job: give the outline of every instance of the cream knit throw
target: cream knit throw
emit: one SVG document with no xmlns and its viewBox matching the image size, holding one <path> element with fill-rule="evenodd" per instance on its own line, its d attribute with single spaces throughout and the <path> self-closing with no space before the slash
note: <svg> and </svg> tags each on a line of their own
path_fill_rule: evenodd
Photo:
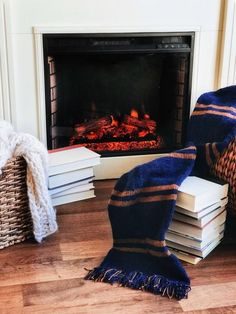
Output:
<svg viewBox="0 0 236 314">
<path fill-rule="evenodd" d="M 0 174 L 2 173 L 2 169 L 10 158 L 14 157 L 21 156 L 27 161 L 27 190 L 29 201 L 29 205 L 33 223 L 33 231 L 36 241 L 41 242 L 43 238 L 53 233 L 57 230 L 56 214 L 51 202 L 47 187 L 47 177 L 48 179 L 47 170 L 47 151 L 43 145 L 34 137 L 28 134 L 22 133 L 16 133 L 8 122 L 4 121 L 0 121 Z"/>
</svg>

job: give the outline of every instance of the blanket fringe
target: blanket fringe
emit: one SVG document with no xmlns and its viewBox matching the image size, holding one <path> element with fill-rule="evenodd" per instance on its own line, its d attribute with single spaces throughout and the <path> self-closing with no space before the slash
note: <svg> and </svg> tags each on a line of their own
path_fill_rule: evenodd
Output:
<svg viewBox="0 0 236 314">
<path fill-rule="evenodd" d="M 90 280 L 102 282 L 106 282 L 112 284 L 117 283 L 121 286 L 128 287 L 133 289 L 137 289 L 150 292 L 156 294 L 169 297 L 170 298 L 175 298 L 179 300 L 187 297 L 188 293 L 191 289 L 190 286 L 182 282 L 171 280 L 159 275 L 154 275 L 148 276 L 141 272 L 135 271 L 128 273 L 126 273 L 121 270 L 114 268 L 108 268 L 98 267 L 88 271 L 88 273 L 85 277 L 86 280 Z"/>
</svg>

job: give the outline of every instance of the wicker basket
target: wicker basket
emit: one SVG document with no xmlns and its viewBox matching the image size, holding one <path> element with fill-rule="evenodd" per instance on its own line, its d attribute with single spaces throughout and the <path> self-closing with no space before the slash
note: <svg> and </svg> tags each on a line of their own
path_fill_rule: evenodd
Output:
<svg viewBox="0 0 236 314">
<path fill-rule="evenodd" d="M 25 160 L 21 157 L 19 157 L 10 159 L 4 168 L 1 176 L 0 177 L 0 250 L 11 245 L 24 241 L 32 236 L 32 222 L 31 215 L 29 210 L 28 201 L 26 181 L 26 164 Z"/>
<path fill-rule="evenodd" d="M 234 140 L 233 140 L 214 165 L 212 170 L 213 174 L 222 179 L 228 183 L 229 183 L 229 201 L 228 205 L 230 213 L 234 215 L 236 215 L 236 136 Z"/>
</svg>

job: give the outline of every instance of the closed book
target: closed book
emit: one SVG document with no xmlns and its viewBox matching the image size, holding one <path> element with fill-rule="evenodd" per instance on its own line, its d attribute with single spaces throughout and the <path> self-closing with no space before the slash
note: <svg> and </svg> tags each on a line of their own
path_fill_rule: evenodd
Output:
<svg viewBox="0 0 236 314">
<path fill-rule="evenodd" d="M 169 251 L 181 260 L 195 265 L 203 259 L 200 257 L 195 256 L 191 254 L 180 251 L 176 249 L 170 248 L 169 247 Z"/>
<path fill-rule="evenodd" d="M 192 217 L 187 216 L 187 215 L 176 212 L 174 213 L 173 218 L 175 220 L 179 221 L 202 228 L 206 225 L 213 219 L 220 214 L 225 210 L 225 206 L 223 207 L 219 207 L 207 214 L 201 218 L 197 219 Z"/>
<path fill-rule="evenodd" d="M 94 188 L 94 185 L 91 183 L 82 185 L 75 186 L 70 188 L 52 195 L 50 196 L 53 198 L 54 198 L 65 195 L 70 194 L 76 193 L 78 192 L 82 192 L 90 190 Z"/>
<path fill-rule="evenodd" d="M 227 196 L 228 192 L 228 184 L 224 183 L 218 183 L 214 182 L 194 176 L 188 176 L 183 182 L 180 186 L 178 190 L 176 205 L 183 208 L 194 212 L 199 211 L 219 201 Z"/>
<path fill-rule="evenodd" d="M 52 202 L 53 206 L 56 206 L 69 203 L 74 202 L 91 198 L 95 197 L 94 190 L 90 190 L 88 191 L 73 193 L 69 194 L 52 198 Z"/>
<path fill-rule="evenodd" d="M 61 149 L 56 149 L 49 152 L 49 176 L 63 173 L 85 168 L 92 167 L 100 163 L 100 155 L 84 147 L 73 147 Z"/>
<path fill-rule="evenodd" d="M 64 185 L 72 183 L 91 178 L 94 176 L 93 168 L 91 167 L 88 168 L 80 169 L 73 171 L 63 173 L 51 176 L 48 179 L 48 185 L 49 189 L 52 189 L 58 187 L 64 186 Z"/>
<path fill-rule="evenodd" d="M 51 196 L 56 194 L 67 190 L 77 186 L 86 185 L 90 183 L 91 183 L 92 179 L 93 178 L 89 178 L 89 179 L 82 180 L 67 184 L 51 189 L 49 189 L 49 193 Z"/>
<path fill-rule="evenodd" d="M 221 225 L 225 222 L 226 218 L 226 211 L 223 211 L 223 212 L 212 220 L 203 228 L 201 228 L 191 225 L 178 221 L 173 220 L 169 227 L 169 230 L 173 231 L 176 233 L 186 235 L 186 236 L 201 240 L 218 228 Z"/>
<path fill-rule="evenodd" d="M 228 201 L 228 197 L 227 197 L 214 204 L 209 206 L 199 211 L 193 212 L 178 206 L 175 207 L 175 212 L 177 212 L 186 215 L 190 217 L 192 217 L 196 219 L 200 219 L 208 214 L 213 211 L 217 209 L 217 208 L 224 207 L 227 205 Z"/>
<path fill-rule="evenodd" d="M 192 238 L 192 237 L 187 236 L 173 232 L 169 230 L 166 234 L 166 240 L 169 241 L 176 243 L 196 249 L 201 250 L 212 242 L 215 238 L 219 236 L 219 234 L 223 232 L 225 228 L 225 224 L 223 224 L 218 227 L 219 228 L 214 229 L 211 233 L 209 233 L 201 240 Z"/>
<path fill-rule="evenodd" d="M 200 257 L 204 258 L 219 244 L 223 237 L 223 233 L 221 233 L 211 242 L 206 246 L 200 250 L 181 245 L 174 242 L 168 241 L 166 241 L 166 245 L 171 248 L 173 248 L 183 252 L 187 253 Z"/>
</svg>

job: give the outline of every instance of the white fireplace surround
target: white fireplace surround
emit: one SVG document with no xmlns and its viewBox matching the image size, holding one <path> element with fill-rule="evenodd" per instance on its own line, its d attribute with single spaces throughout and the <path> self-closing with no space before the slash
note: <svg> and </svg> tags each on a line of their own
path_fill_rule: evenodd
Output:
<svg viewBox="0 0 236 314">
<path fill-rule="evenodd" d="M 142 27 L 138 26 L 132 27 L 102 27 L 96 26 L 95 27 L 61 26 L 53 27 L 34 27 L 33 30 L 35 41 L 35 45 L 37 77 L 37 93 L 38 113 L 39 137 L 46 145 L 46 110 L 45 97 L 44 74 L 43 42 L 42 38 L 44 34 L 84 34 L 125 33 L 156 33 L 167 32 L 171 33 L 176 32 L 194 32 L 195 36 L 194 45 L 194 55 L 196 56 L 194 60 L 194 67 L 198 67 L 198 56 L 199 38 L 200 28 L 195 26 L 170 27 L 164 26 L 150 26 Z M 157 158 L 161 154 L 150 154 L 146 155 L 137 155 L 113 157 L 106 157 L 101 159 L 101 165 L 95 168 L 95 175 L 96 179 L 118 178 L 123 173 L 137 165 Z M 192 105 L 194 102 L 194 94 L 196 83 L 196 78 L 194 75 L 195 71 L 193 68 L 192 91 Z"/>
<path fill-rule="evenodd" d="M 198 96 L 205 91 L 232 84 L 236 82 L 235 66 L 236 54 L 236 20 L 236 0 L 175 0 L 137 0 L 102 0 L 98 1 L 94 0 L 0 0 L 0 117 L 11 121 L 17 130 L 31 133 L 37 137 L 46 144 L 45 98 L 44 87 L 43 56 L 42 35 L 48 33 L 128 33 L 151 32 L 195 32 L 191 101 L 192 110 Z M 96 168 L 96 178 L 110 178 L 117 177 L 135 165 L 157 157 L 155 155 L 103 158 L 102 165 Z"/>
</svg>

